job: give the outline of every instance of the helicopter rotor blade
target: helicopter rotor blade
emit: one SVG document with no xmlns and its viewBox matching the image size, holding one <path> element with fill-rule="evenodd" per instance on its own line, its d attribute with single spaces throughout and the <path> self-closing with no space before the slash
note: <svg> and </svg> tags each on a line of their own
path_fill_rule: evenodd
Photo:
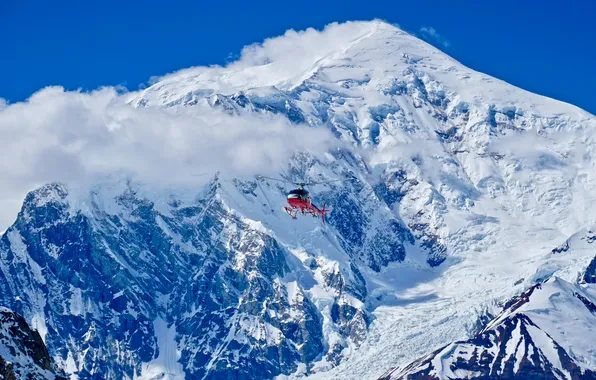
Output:
<svg viewBox="0 0 596 380">
<path fill-rule="evenodd" d="M 342 179 L 337 179 L 322 181 L 318 181 L 314 182 L 304 183 L 305 186 L 315 185 L 336 182 L 351 181 L 356 179 L 354 178 L 340 178 Z"/>
<path fill-rule="evenodd" d="M 259 175 L 256 176 L 257 179 L 267 179 L 276 181 L 281 182 L 293 184 L 297 186 L 302 187 L 321 184 L 336 182 L 351 181 L 356 179 L 354 178 L 343 178 L 323 181 L 309 182 L 295 182 L 282 179 L 275 178 Z"/>
<path fill-rule="evenodd" d="M 259 179 L 267 179 L 276 181 L 280 182 L 289 183 L 294 183 L 283 179 L 274 178 L 260 175 L 257 175 L 256 178 Z"/>
</svg>

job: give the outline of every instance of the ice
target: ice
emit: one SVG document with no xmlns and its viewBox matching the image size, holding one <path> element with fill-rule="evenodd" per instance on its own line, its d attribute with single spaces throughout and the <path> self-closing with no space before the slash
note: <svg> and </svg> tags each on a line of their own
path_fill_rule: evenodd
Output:
<svg viewBox="0 0 596 380">
<path fill-rule="evenodd" d="M 33 260 L 27 253 L 27 247 L 24 243 L 20 234 L 17 229 L 11 229 L 8 233 L 8 237 L 11 247 L 13 251 L 17 257 L 19 262 L 27 263 L 30 267 L 36 281 L 37 281 L 41 284 L 46 284 L 45 279 L 43 275 L 42 270 L 38 263 Z"/>
<path fill-rule="evenodd" d="M 157 339 L 157 349 L 159 352 L 158 356 L 149 363 L 143 363 L 140 377 L 135 376 L 135 380 L 181 380 L 186 379 L 182 365 L 178 361 L 180 358 L 180 353 L 176 341 L 176 329 L 174 325 L 168 327 L 167 322 L 158 317 L 154 322 L 154 327 Z"/>
<path fill-rule="evenodd" d="M 79 316 L 77 315 L 85 314 L 85 308 L 82 296 L 82 292 L 80 288 L 74 288 L 72 292 L 71 298 L 70 301 L 70 314 Z"/>
<path fill-rule="evenodd" d="M 45 319 L 45 315 L 42 311 L 41 313 L 33 315 L 31 319 L 31 325 L 32 329 L 37 330 L 45 344 L 46 340 L 47 332 L 47 328 Z"/>
</svg>

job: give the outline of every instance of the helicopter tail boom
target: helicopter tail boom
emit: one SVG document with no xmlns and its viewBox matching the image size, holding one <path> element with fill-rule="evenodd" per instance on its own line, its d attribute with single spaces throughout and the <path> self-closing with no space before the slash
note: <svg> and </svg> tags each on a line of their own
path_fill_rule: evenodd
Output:
<svg viewBox="0 0 596 380">
<path fill-rule="evenodd" d="M 321 216 L 323 224 L 325 224 L 325 214 L 331 211 L 328 209 L 326 209 L 326 203 L 324 203 L 323 208 L 319 210 L 319 212 Z"/>
</svg>

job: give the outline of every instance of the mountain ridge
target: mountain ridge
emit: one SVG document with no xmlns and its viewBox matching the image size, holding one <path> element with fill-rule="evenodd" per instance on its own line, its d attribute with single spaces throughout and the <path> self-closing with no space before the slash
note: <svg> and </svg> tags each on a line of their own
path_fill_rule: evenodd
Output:
<svg viewBox="0 0 596 380">
<path fill-rule="evenodd" d="M 441 348 L 398 371 L 385 375 L 383 379 L 399 379 L 423 377 L 432 379 L 439 378 L 508 378 L 521 377 L 529 379 L 539 378 L 594 379 L 596 375 L 593 352 L 579 352 L 587 347 L 568 346 L 564 348 L 556 341 L 567 334 L 574 336 L 585 334 L 592 335 L 596 308 L 593 297 L 582 289 L 572 284 L 554 277 L 541 284 L 536 284 L 518 297 L 511 300 L 499 315 L 495 316 L 486 327 L 470 340 L 457 342 Z M 573 315 L 574 321 L 560 324 L 565 319 L 560 316 L 549 316 L 550 312 L 557 312 L 559 307 L 566 307 L 565 314 Z M 545 308 L 540 304 L 545 297 L 542 293 L 548 294 L 548 302 L 559 303 Z M 592 362 L 587 365 L 582 361 L 576 362 L 569 353 L 589 361 L 591 354 Z"/>
<path fill-rule="evenodd" d="M 453 80 L 445 81 L 446 74 L 461 71 L 460 79 L 466 86 L 470 86 L 469 80 L 489 83 L 488 88 L 495 87 L 488 92 L 504 91 L 507 95 L 496 98 L 501 99 L 514 97 L 523 99 L 521 109 L 527 111 L 535 106 L 532 98 L 541 101 L 557 111 L 536 112 L 536 116 L 556 116 L 561 113 L 576 113 L 584 119 L 595 117 L 591 114 L 571 104 L 533 93 L 495 78 L 468 68 L 430 44 L 413 36 L 393 25 L 380 20 L 375 20 L 368 22 L 350 22 L 343 24 L 330 24 L 321 33 L 329 32 L 329 34 L 345 32 L 349 35 L 354 32 L 349 28 L 365 29 L 354 38 L 342 37 L 340 41 L 342 46 L 347 45 L 347 47 L 331 51 L 312 58 L 314 67 L 321 68 L 318 64 L 330 56 L 341 61 L 340 56 L 348 57 L 347 51 L 354 48 L 361 43 L 375 38 L 386 42 L 375 41 L 373 45 L 381 47 L 394 41 L 398 41 L 391 46 L 394 52 L 401 52 L 406 59 L 406 63 L 416 63 L 421 60 L 428 61 L 427 66 L 437 65 L 443 69 L 436 72 L 441 83 L 449 83 L 451 89 L 470 102 L 475 98 L 462 90 L 462 86 L 455 85 Z M 173 82 L 190 82 L 194 78 L 200 79 L 202 73 L 207 75 L 209 70 L 223 71 L 231 69 L 232 75 L 239 71 L 261 66 L 270 66 L 279 62 L 274 60 L 262 65 L 256 64 L 247 58 L 241 56 L 238 62 L 234 62 L 226 67 L 186 69 L 161 77 L 159 82 L 142 91 L 130 104 L 141 105 L 150 104 L 149 95 L 154 91 L 162 88 Z M 304 80 L 299 81 L 289 86 L 283 84 L 288 80 L 283 80 L 278 83 L 239 83 L 226 89 L 221 95 L 231 95 L 236 92 L 261 87 L 276 87 L 283 91 L 291 91 L 301 84 Z M 277 39 L 272 38 L 259 45 L 248 46 L 254 50 L 267 50 L 266 43 Z M 306 70 L 297 77 L 310 79 L 309 71 L 316 74 L 317 70 Z M 287 31 L 293 36 L 314 31 L 312 29 L 302 32 Z M 494 98 L 490 99 L 480 99 L 481 103 L 488 104 L 494 102 Z M 214 86 L 217 92 L 218 86 L 215 81 L 211 81 L 207 87 Z M 244 55 L 250 55 L 251 49 L 245 49 Z M 471 74 L 481 78 L 466 78 Z M 510 91 L 498 89 L 503 85 Z M 199 80 L 197 89 L 202 88 Z M 476 91 L 483 87 L 475 87 Z M 342 40 L 348 38 L 348 43 Z M 227 78 L 229 73 L 222 77 Z M 561 109 L 567 106 L 567 110 Z M 485 93 L 484 97 L 490 96 Z M 157 103 L 155 105 L 166 105 Z M 433 58 L 437 59 L 436 63 Z"/>
</svg>

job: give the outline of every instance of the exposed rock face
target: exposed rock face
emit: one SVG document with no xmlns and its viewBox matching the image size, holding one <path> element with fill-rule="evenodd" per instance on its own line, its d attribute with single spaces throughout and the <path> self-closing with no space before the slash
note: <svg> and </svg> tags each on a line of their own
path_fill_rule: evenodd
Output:
<svg viewBox="0 0 596 380">
<path fill-rule="evenodd" d="M 38 332 L 31 329 L 24 319 L 24 318 L 6 308 L 0 307 L 0 378 L 7 380 L 29 379 L 33 380 L 52 379 L 60 380 L 65 378 L 55 374 L 55 369 L 50 356 L 42 339 Z"/>
<path fill-rule="evenodd" d="M 583 281 L 587 283 L 594 284 L 596 284 L 596 256 L 595 256 L 586 269 L 583 276 Z"/>
<path fill-rule="evenodd" d="M 220 199 L 217 180 L 208 186 L 206 197 L 190 205 L 175 199 L 167 206 L 167 213 L 126 185 L 111 198 L 91 192 L 89 214 L 73 209 L 68 200 L 68 188 L 58 184 L 49 185 L 29 194 L 17 221 L 0 240 L 2 255 L 1 300 L 38 323 L 57 359 L 66 365 L 70 360 L 78 364 L 76 374 L 84 379 L 107 374 L 118 377 L 144 375 L 142 364 L 163 359 L 165 347 L 178 347 L 173 373 L 180 377 L 186 374 L 192 378 L 216 377 L 229 373 L 232 362 L 236 378 L 268 378 L 297 371 L 300 362 L 308 372 L 311 364 L 325 356 L 332 362 L 340 361 L 342 348 L 358 344 L 365 338 L 369 320 L 363 301 L 366 296 L 365 284 L 355 265 L 342 267 L 308 256 L 303 263 L 257 225 L 231 213 Z M 321 292 L 330 303 L 328 310 L 321 308 Z M 324 322 L 336 327 L 336 332 L 324 332 Z M 111 207 L 119 212 L 106 213 Z"/>
</svg>

